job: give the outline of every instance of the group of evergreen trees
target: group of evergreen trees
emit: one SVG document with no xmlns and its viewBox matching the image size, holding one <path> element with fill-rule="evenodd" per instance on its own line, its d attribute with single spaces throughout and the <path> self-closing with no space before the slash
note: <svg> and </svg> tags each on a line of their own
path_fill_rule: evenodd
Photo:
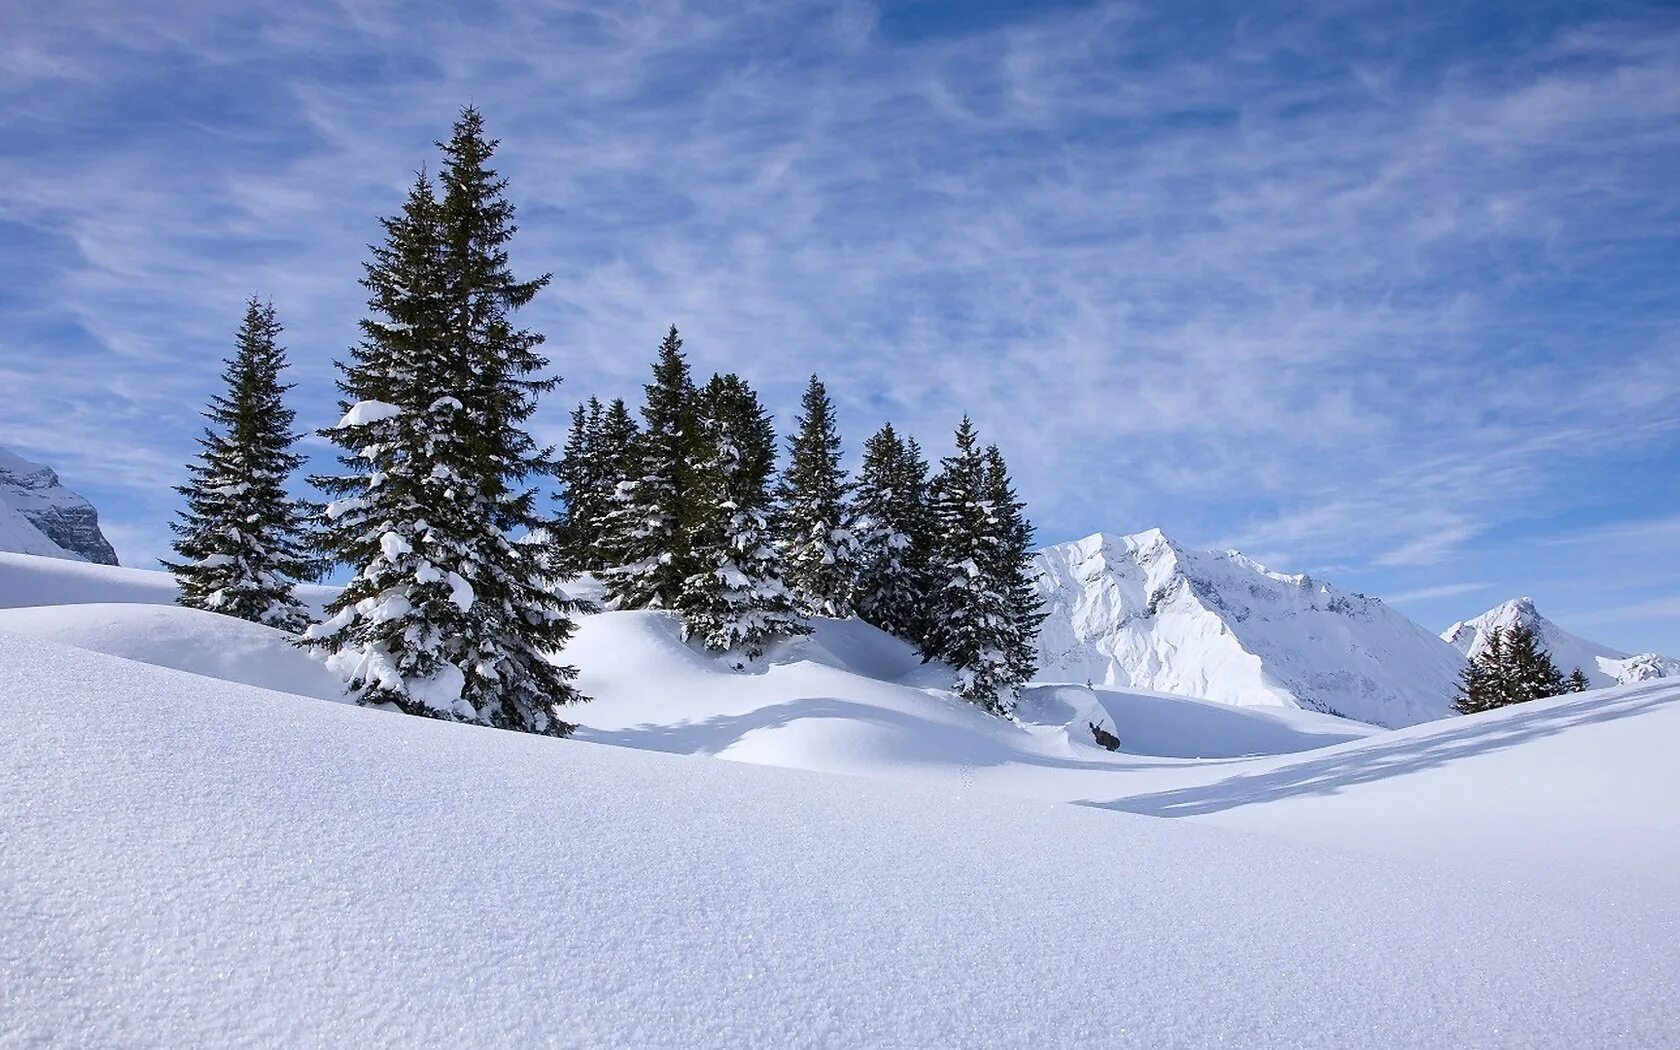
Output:
<svg viewBox="0 0 1680 1050">
<path fill-rule="evenodd" d="M 1033 534 L 996 446 L 982 447 L 968 418 L 957 429 L 956 449 L 933 478 L 918 445 L 887 424 L 866 442 L 859 477 L 848 480 L 832 401 L 819 378 L 811 377 L 787 445 L 787 464 L 773 485 L 776 434 L 754 390 L 736 375 L 714 375 L 702 388 L 693 382 L 677 331 L 672 327 L 659 349 L 637 428 L 621 401 L 604 408 L 595 398 L 576 412 L 559 466 L 564 510 L 554 530 L 554 556 L 564 572 L 598 571 L 615 609 L 659 608 L 681 613 L 686 635 L 716 649 L 756 658 L 771 639 L 807 632 L 806 617 L 856 615 L 917 645 L 928 659 L 943 659 L 957 670 L 956 692 L 995 713 L 1009 713 L 1017 690 L 1035 671 L 1036 633 L 1043 614 L 1027 568 Z"/>
<path fill-rule="evenodd" d="M 435 181 L 422 170 L 365 267 L 368 315 L 340 373 L 341 421 L 319 433 L 339 447 L 339 472 L 309 479 L 331 499 L 318 506 L 288 495 L 287 482 L 300 464 L 274 307 L 252 299 L 189 476 L 175 545 L 182 602 L 302 634 L 300 643 L 323 650 L 357 700 L 419 714 L 557 736 L 571 731 L 556 709 L 583 699 L 572 684 L 576 669 L 557 662 L 581 607 L 559 588 L 576 571 L 600 573 L 615 608 L 661 608 L 680 614 L 687 636 L 715 650 L 757 658 L 771 639 L 806 633 L 809 615 L 861 616 L 958 669 L 957 692 L 989 710 L 1007 715 L 1017 687 L 1031 677 L 1040 609 L 1026 568 L 1033 534 L 996 446 L 983 448 L 966 417 L 957 431 L 956 451 L 933 478 L 917 444 L 886 425 L 866 443 L 858 481 L 846 479 L 832 401 L 813 376 L 778 479 L 775 427 L 750 385 L 732 373 L 694 385 L 674 326 L 661 345 L 637 424 L 625 402 L 591 399 L 576 410 L 562 455 L 537 445 L 525 425 L 554 386 L 539 334 L 512 321 L 550 278 L 517 279 L 506 249 L 517 228 L 480 114 L 468 107 L 455 124 Z M 337 564 L 354 573 L 314 624 L 293 589 Z M 539 508 L 540 478 L 559 479 L 563 511 L 551 517 Z"/>
<path fill-rule="evenodd" d="M 1530 627 L 1519 623 L 1507 630 L 1497 627 L 1491 631 L 1486 647 L 1474 657 L 1462 672 L 1459 690 L 1454 702 L 1455 711 L 1468 714 L 1571 692 L 1584 692 L 1590 683 L 1578 666 L 1566 678 L 1555 664 Z"/>
</svg>

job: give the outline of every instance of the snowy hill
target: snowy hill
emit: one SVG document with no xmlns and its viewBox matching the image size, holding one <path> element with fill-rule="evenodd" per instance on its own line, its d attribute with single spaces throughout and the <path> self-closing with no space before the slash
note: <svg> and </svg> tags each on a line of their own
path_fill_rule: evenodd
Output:
<svg viewBox="0 0 1680 1050">
<path fill-rule="evenodd" d="M 6 976 L 0 1045 L 534 1045 L 1673 1045 L 1680 1037 L 1677 903 L 1664 878 L 1675 860 L 1674 765 L 1659 742 L 1680 731 L 1680 689 L 1647 687 L 1462 718 L 1296 756 L 1214 762 L 1097 763 L 1078 807 L 989 793 L 911 756 L 877 752 L 869 778 L 835 776 L 511 734 L 320 702 L 0 632 L 0 668 L 10 700 L 0 731 L 0 969 Z M 837 653 L 833 638 L 808 655 L 892 669 L 890 652 Z M 1478 853 L 1461 847 L 1483 818 L 1515 825 Z M 1568 858 L 1568 865 L 1513 863 L 1516 841 Z M 1221 826 L 1264 812 L 1265 836 Z M 1410 836 L 1398 851 L 1365 852 L 1398 830 Z M 1328 810 L 1364 813 L 1351 833 Z"/>
<path fill-rule="evenodd" d="M 1540 614 L 1531 598 L 1521 597 L 1503 603 L 1472 619 L 1453 624 L 1440 636 L 1460 653 L 1472 658 L 1484 651 L 1493 628 L 1507 630 L 1519 624 L 1525 625 L 1535 632 L 1541 646 L 1549 651 L 1555 664 L 1566 674 L 1578 666 L 1594 688 L 1680 676 L 1680 662 L 1656 653 L 1628 654 L 1574 635 Z"/>
<path fill-rule="evenodd" d="M 117 556 L 99 528 L 97 512 L 88 501 L 64 487 L 54 471 L 0 447 L 0 551 L 84 560 L 105 565 L 117 565 Z"/>
<path fill-rule="evenodd" d="M 179 591 L 172 575 L 162 571 L 90 563 L 0 551 L 0 609 L 93 603 L 106 603 L 174 605 Z M 302 585 L 294 592 L 311 610 L 317 610 L 339 589 L 322 585 Z"/>
<path fill-rule="evenodd" d="M 1277 574 L 1236 552 L 1192 552 L 1154 530 L 1128 536 L 1101 534 L 1046 548 L 1036 555 L 1040 591 L 1049 612 L 1040 636 L 1041 680 L 1084 682 L 1180 694 L 1241 706 L 1287 707 L 1332 712 L 1381 726 L 1405 726 L 1447 716 L 1463 658 L 1442 640 L 1376 599 L 1343 591 L 1306 576 Z"/>
</svg>

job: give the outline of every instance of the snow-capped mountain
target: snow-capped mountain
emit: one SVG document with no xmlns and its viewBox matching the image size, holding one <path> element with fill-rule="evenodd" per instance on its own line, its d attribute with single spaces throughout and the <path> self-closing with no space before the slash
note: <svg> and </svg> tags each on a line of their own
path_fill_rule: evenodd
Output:
<svg viewBox="0 0 1680 1050">
<path fill-rule="evenodd" d="M 117 555 L 99 528 L 97 511 L 87 500 L 64 487 L 53 469 L 0 448 L 0 550 L 117 565 Z"/>
<path fill-rule="evenodd" d="M 1040 634 L 1040 680 L 1086 682 L 1174 693 L 1243 706 L 1281 706 L 1328 712 L 1391 728 L 1447 717 L 1464 657 L 1438 637 L 1376 599 L 1344 591 L 1307 576 L 1277 574 L 1237 552 L 1188 551 L 1156 529 L 1128 536 L 1102 534 L 1045 548 L 1035 556 L 1040 590 L 1048 615 Z"/>
<path fill-rule="evenodd" d="M 1464 656 L 1473 658 L 1486 648 L 1493 628 L 1507 630 L 1520 623 L 1534 631 L 1542 647 L 1549 651 L 1554 663 L 1565 673 L 1579 666 L 1594 688 L 1633 683 L 1658 678 L 1680 677 L 1680 661 L 1652 652 L 1631 655 L 1574 635 L 1540 614 L 1531 598 L 1521 597 L 1503 603 L 1472 619 L 1453 624 L 1440 636 Z"/>
</svg>

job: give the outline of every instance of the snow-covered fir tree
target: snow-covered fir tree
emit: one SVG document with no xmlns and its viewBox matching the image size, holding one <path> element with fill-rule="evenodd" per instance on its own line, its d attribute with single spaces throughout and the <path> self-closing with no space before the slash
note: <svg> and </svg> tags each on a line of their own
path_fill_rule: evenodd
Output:
<svg viewBox="0 0 1680 1050">
<path fill-rule="evenodd" d="M 1566 686 L 1569 692 L 1578 693 L 1587 691 L 1590 687 L 1590 682 L 1580 667 L 1574 667 L 1567 679 Z"/>
<path fill-rule="evenodd" d="M 691 500 L 694 511 L 688 547 L 696 569 L 686 581 L 680 602 L 685 634 L 718 651 L 737 652 L 750 660 L 761 656 L 766 642 L 776 637 L 808 632 L 781 577 L 780 555 L 770 528 L 770 482 L 774 469 L 776 432 L 753 390 L 736 375 L 715 375 L 697 395 L 695 415 L 696 453 Z"/>
<path fill-rule="evenodd" d="M 551 660 L 573 633 L 575 603 L 550 589 L 539 544 L 514 543 L 514 536 L 549 524 L 537 512 L 533 479 L 553 472 L 553 462 L 524 429 L 540 394 L 552 388 L 538 333 L 514 327 L 511 318 L 548 280 L 517 281 L 508 264 L 507 245 L 516 229 L 504 182 L 489 166 L 497 143 L 484 137 L 481 115 L 468 108 L 443 148 L 442 199 L 422 173 L 399 216 L 385 221 L 386 244 L 375 248 L 364 279 L 372 316 L 362 322 L 363 337 L 343 368 L 344 418 L 325 434 L 345 449 L 346 474 L 318 482 L 337 498 L 328 508 L 327 549 L 358 572 L 309 634 L 362 703 L 390 703 L 405 711 L 555 736 L 571 731 L 555 708 L 581 699 L 571 682 L 577 671 Z"/>
<path fill-rule="evenodd" d="M 602 573 L 607 593 L 615 609 L 653 608 L 676 609 L 686 581 L 695 569 L 688 547 L 694 508 L 691 492 L 695 442 L 693 413 L 695 393 L 678 331 L 673 325 L 661 344 L 650 384 L 645 385 L 644 428 L 632 446 L 628 475 L 618 483 L 604 525 L 606 551 L 613 565 Z"/>
<path fill-rule="evenodd" d="M 1039 615 L 1036 605 L 1025 602 L 1018 590 L 1018 573 L 1024 572 L 1024 544 L 1031 541 L 1024 519 L 1012 520 L 1013 495 L 1008 491 L 1007 476 L 981 447 L 973 423 L 965 416 L 955 434 L 955 454 L 945 458 L 930 487 L 934 537 L 929 592 L 930 619 L 922 648 L 925 658 L 947 661 L 957 671 L 956 692 L 990 712 L 1006 716 L 1013 711 L 1019 687 L 1031 674 L 1031 657 L 1021 647 L 1034 643 Z"/>
<path fill-rule="evenodd" d="M 797 431 L 789 440 L 789 460 L 779 486 L 777 525 L 784 557 L 785 579 L 805 613 L 846 617 L 854 613 L 860 550 L 853 526 L 848 483 L 840 466 L 841 446 L 833 405 L 817 375 L 812 376 L 802 398 L 802 414 L 795 419 Z"/>
<path fill-rule="evenodd" d="M 549 536 L 556 564 L 574 571 L 593 567 L 590 563 L 600 545 L 602 523 L 607 507 L 603 498 L 604 466 L 598 445 L 606 410 L 598 398 L 591 397 L 587 403 L 574 409 L 556 473 L 562 487 L 559 497 L 564 507 Z"/>
<path fill-rule="evenodd" d="M 1019 500 L 1002 455 L 996 445 L 989 445 L 985 454 L 985 495 L 995 521 L 999 539 L 995 546 L 998 561 L 986 570 L 1004 593 L 1006 615 L 1008 619 L 1005 646 L 1010 672 L 1009 686 L 1014 689 L 1031 680 L 1038 670 L 1038 633 L 1046 614 L 1032 571 L 1034 528 L 1025 514 L 1025 504 Z"/>
<path fill-rule="evenodd" d="M 855 530 L 859 543 L 859 573 L 856 604 L 859 615 L 868 622 L 911 642 L 920 642 L 925 625 L 929 545 L 928 466 L 914 440 L 902 438 L 889 422 L 866 441 L 854 496 Z"/>
<path fill-rule="evenodd" d="M 248 303 L 234 353 L 222 373 L 225 392 L 213 396 L 204 416 L 211 422 L 200 439 L 199 459 L 188 467 L 190 482 L 177 488 L 187 503 L 173 528 L 178 537 L 173 545 L 181 560 L 162 562 L 178 580 L 180 604 L 227 614 L 291 632 L 301 631 L 310 618 L 292 592 L 295 582 L 316 578 L 322 567 L 311 550 L 308 504 L 287 494 L 287 482 L 303 459 L 291 450 L 298 436 L 293 430 L 295 414 L 283 401 L 289 385 L 280 381 L 286 354 L 277 341 L 282 329 L 272 305 L 253 297 Z"/>
</svg>

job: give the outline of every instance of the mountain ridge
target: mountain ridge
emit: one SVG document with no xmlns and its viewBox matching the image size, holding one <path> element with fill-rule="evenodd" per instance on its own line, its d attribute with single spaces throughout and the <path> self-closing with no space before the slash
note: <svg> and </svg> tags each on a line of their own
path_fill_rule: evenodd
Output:
<svg viewBox="0 0 1680 1050">
<path fill-rule="evenodd" d="M 88 500 L 64 486 L 54 469 L 0 447 L 0 549 L 117 566 L 119 558 L 99 527 L 97 511 Z"/>
<path fill-rule="evenodd" d="M 1472 659 L 1484 651 L 1494 628 L 1507 630 L 1520 623 L 1535 631 L 1540 645 L 1550 653 L 1555 664 L 1566 673 L 1578 666 L 1585 674 L 1591 687 L 1598 688 L 1680 676 L 1680 661 L 1652 652 L 1630 654 L 1573 634 L 1541 614 L 1531 596 L 1522 596 L 1508 600 L 1472 618 L 1454 623 L 1441 633 L 1442 639 L 1466 657 Z"/>
</svg>

